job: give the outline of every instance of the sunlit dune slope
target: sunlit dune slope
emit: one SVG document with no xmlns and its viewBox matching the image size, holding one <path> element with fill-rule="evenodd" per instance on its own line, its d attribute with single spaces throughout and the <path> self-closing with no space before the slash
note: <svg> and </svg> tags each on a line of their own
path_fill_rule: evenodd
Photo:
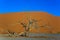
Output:
<svg viewBox="0 0 60 40">
<path fill-rule="evenodd" d="M 30 32 L 37 33 L 55 33 L 60 32 L 60 24 L 59 26 L 60 22 L 60 17 L 57 17 L 52 15 L 45 12 L 21 12 L 19 13 L 18 11 L 17 13 L 13 13 L 5 14 L 0 14 L 0 33 L 8 33 L 6 31 L 8 30 L 12 32 L 21 33 L 19 32 L 24 32 L 24 28 L 20 23 L 22 22 L 27 24 L 29 19 L 33 19 L 37 20 L 37 23 L 39 27 L 37 28 L 33 28 L 33 26 L 31 27 Z M 43 27 L 40 27 L 41 26 Z"/>
</svg>

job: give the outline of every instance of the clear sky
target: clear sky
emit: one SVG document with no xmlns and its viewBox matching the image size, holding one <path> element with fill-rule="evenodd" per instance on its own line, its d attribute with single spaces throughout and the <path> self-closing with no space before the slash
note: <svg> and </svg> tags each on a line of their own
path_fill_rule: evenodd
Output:
<svg viewBox="0 0 60 40">
<path fill-rule="evenodd" d="M 0 0 L 0 13 L 15 12 L 26 12 L 35 11 L 39 11 L 42 12 L 40 11 L 44 12 L 48 12 L 48 13 L 56 16 L 60 16 L 60 0 Z"/>
</svg>

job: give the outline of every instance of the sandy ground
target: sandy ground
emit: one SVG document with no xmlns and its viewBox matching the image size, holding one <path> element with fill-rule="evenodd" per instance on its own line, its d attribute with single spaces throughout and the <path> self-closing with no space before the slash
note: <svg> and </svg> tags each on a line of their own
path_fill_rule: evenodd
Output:
<svg viewBox="0 0 60 40">
<path fill-rule="evenodd" d="M 30 34 L 30 36 L 28 37 L 20 37 L 22 36 L 17 37 L 11 36 L 13 37 L 9 37 L 8 34 L 0 34 L 0 40 L 60 40 L 60 34 Z"/>
</svg>

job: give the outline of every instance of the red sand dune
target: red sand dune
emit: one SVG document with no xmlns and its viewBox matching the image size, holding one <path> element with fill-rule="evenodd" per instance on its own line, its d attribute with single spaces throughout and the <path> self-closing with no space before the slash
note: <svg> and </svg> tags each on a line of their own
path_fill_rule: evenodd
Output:
<svg viewBox="0 0 60 40">
<path fill-rule="evenodd" d="M 37 33 L 51 33 L 49 32 L 55 33 L 60 32 L 60 17 L 57 17 L 47 13 L 43 12 L 19 12 L 21 13 L 16 12 L 18 13 L 14 13 L 4 14 L 0 14 L 0 33 L 8 33 L 5 31 L 10 30 L 11 32 L 15 32 L 19 33 L 24 31 L 24 29 L 21 24 L 17 24 L 20 22 L 24 22 L 27 23 L 28 22 L 27 17 L 31 16 L 30 17 L 31 19 L 35 19 L 38 20 L 38 25 L 41 26 L 45 24 L 49 26 L 50 27 L 39 27 L 38 29 L 34 28 L 31 28 L 30 32 Z M 28 19 L 29 19 L 29 18 L 28 17 Z M 8 24 L 8 25 L 7 26 L 7 24 Z M 12 25 L 11 26 L 11 24 L 12 24 Z"/>
</svg>

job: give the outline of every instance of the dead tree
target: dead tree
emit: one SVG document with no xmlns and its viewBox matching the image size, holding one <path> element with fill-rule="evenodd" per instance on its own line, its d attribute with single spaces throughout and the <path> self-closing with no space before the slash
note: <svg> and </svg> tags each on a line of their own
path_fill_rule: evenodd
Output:
<svg viewBox="0 0 60 40">
<path fill-rule="evenodd" d="M 22 24 L 25 30 L 25 35 L 26 37 L 28 33 L 29 34 L 30 29 L 30 25 L 34 24 L 33 23 L 30 19 L 27 24 L 25 23 L 21 23 L 21 26 Z"/>
<path fill-rule="evenodd" d="M 31 28 L 30 27 L 38 28 L 38 25 L 37 20 L 33 19 L 30 20 L 29 19 L 27 24 L 25 23 L 21 23 L 21 26 L 22 24 L 25 29 L 25 36 L 29 36 L 29 33 Z M 34 24 L 36 25 L 32 26 L 34 22 Z"/>
<path fill-rule="evenodd" d="M 9 36 L 13 36 L 15 32 L 10 32 L 12 31 L 7 30 L 7 34 L 8 32 Z"/>
<path fill-rule="evenodd" d="M 26 31 L 26 27 L 28 26 L 24 23 L 21 23 L 21 24 L 24 28 L 25 29 L 24 34 L 25 32 L 24 36 L 26 37 L 27 36 Z"/>
</svg>

